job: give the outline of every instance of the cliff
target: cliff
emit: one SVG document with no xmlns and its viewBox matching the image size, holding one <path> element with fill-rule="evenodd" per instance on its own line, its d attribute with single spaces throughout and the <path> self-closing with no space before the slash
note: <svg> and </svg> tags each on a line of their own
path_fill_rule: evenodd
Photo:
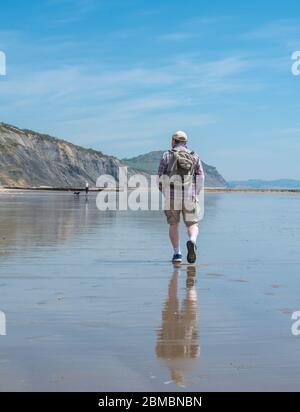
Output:
<svg viewBox="0 0 300 412">
<path fill-rule="evenodd" d="M 157 172 L 159 162 L 162 155 L 164 151 L 153 151 L 148 153 L 131 158 L 125 158 L 121 160 L 129 166 L 139 169 L 152 174 L 156 174 Z M 205 187 L 227 187 L 228 185 L 226 181 L 213 165 L 211 166 L 202 161 L 202 163 L 205 175 Z"/>
<path fill-rule="evenodd" d="M 123 164 L 116 158 L 91 149 L 87 149 L 53 137 L 28 130 L 22 129 L 2 123 L 0 123 L 0 183 L 4 186 L 24 186 L 77 187 L 84 186 L 85 182 L 89 181 L 93 186 L 100 174 L 110 174 L 117 178 L 118 172 L 118 167 Z"/>
</svg>

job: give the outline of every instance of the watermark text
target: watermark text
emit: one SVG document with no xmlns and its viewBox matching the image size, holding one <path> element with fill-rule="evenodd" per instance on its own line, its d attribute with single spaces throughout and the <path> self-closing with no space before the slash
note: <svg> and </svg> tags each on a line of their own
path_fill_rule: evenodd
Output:
<svg viewBox="0 0 300 412">
<path fill-rule="evenodd" d="M 291 70 L 293 75 L 295 76 L 299 76 L 300 74 L 300 51 L 296 51 L 292 53 L 291 59 L 295 62 L 292 65 Z"/>
<path fill-rule="evenodd" d="M 0 311 L 0 336 L 5 336 L 6 334 L 6 316 L 4 312 Z"/>
<path fill-rule="evenodd" d="M 0 49 L 0 76 L 5 76 L 6 74 L 6 54 L 2 51 Z"/>
<path fill-rule="evenodd" d="M 291 331 L 294 336 L 299 336 L 300 334 L 300 311 L 294 311 L 292 314 L 291 319 L 294 321 L 291 328 Z"/>
<path fill-rule="evenodd" d="M 136 174 L 128 176 L 126 167 L 120 167 L 118 171 L 118 179 L 111 175 L 102 175 L 98 178 L 96 186 L 105 189 L 98 194 L 96 202 L 98 210 L 103 211 L 107 210 L 118 211 L 130 210 L 134 211 L 141 210 L 146 211 L 171 210 L 178 211 L 185 210 L 185 216 L 191 220 L 202 220 L 204 213 L 204 176 L 200 175 L 184 177 L 177 175 L 170 177 L 166 175 L 161 176 Z"/>
</svg>

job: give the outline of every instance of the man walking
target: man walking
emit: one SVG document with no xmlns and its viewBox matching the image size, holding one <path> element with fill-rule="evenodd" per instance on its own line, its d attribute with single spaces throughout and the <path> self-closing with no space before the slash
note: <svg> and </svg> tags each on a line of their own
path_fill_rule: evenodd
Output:
<svg viewBox="0 0 300 412">
<path fill-rule="evenodd" d="M 187 143 L 188 139 L 186 133 L 182 131 L 178 131 L 173 134 L 171 143 L 172 149 L 165 152 L 162 156 L 158 170 L 159 182 L 159 187 L 165 197 L 166 202 L 165 213 L 169 227 L 169 235 L 174 251 L 172 262 L 178 263 L 182 262 L 182 255 L 180 245 L 179 230 L 180 214 L 182 214 L 184 222 L 187 228 L 189 239 L 187 243 L 187 261 L 193 264 L 196 260 L 196 242 L 198 234 L 198 226 L 200 211 L 197 196 L 204 185 L 204 175 L 202 165 L 198 155 L 187 148 Z"/>
</svg>

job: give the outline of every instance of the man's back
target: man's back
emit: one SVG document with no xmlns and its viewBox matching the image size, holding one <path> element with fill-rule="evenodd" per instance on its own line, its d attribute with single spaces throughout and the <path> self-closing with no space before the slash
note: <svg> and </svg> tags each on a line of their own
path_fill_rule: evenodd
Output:
<svg viewBox="0 0 300 412">
<path fill-rule="evenodd" d="M 197 196 L 203 187 L 204 183 L 204 173 L 201 161 L 197 153 L 194 152 L 189 149 L 186 144 L 178 142 L 172 149 L 164 152 L 161 158 L 158 170 L 158 176 L 160 177 L 164 175 L 168 175 L 170 165 L 172 161 L 174 155 L 174 151 L 180 152 L 181 151 L 193 154 L 192 155 L 194 165 L 193 166 L 193 180 L 192 195 Z"/>
</svg>

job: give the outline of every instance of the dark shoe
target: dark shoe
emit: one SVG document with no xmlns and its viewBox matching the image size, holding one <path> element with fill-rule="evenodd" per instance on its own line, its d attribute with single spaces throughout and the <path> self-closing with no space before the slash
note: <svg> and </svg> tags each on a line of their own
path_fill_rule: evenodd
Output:
<svg viewBox="0 0 300 412">
<path fill-rule="evenodd" d="M 187 255 L 187 261 L 190 263 L 194 263 L 196 260 L 196 247 L 195 243 L 189 240 L 187 243 L 188 254 Z"/>
<path fill-rule="evenodd" d="M 173 263 L 181 263 L 182 261 L 182 255 L 180 254 L 174 254 L 172 260 Z"/>
</svg>

